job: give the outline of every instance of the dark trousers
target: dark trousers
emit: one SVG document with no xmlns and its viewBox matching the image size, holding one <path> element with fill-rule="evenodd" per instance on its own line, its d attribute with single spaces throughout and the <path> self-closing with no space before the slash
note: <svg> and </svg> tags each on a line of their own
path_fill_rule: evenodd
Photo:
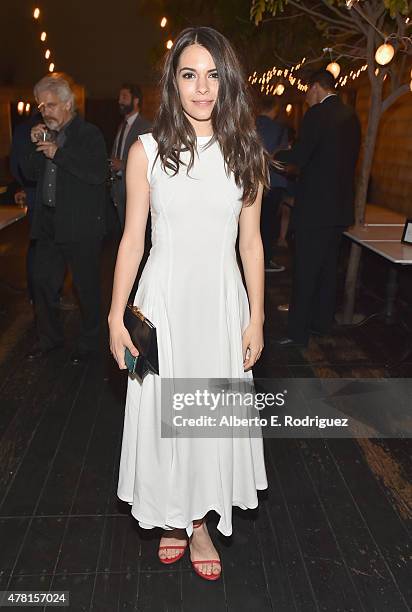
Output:
<svg viewBox="0 0 412 612">
<path fill-rule="evenodd" d="M 291 301 L 290 299 L 288 322 L 288 336 L 299 343 L 307 344 L 311 329 L 324 333 L 330 331 L 334 321 L 337 281 L 337 268 L 340 240 L 344 227 L 324 227 L 320 228 L 306 227 L 295 230 L 295 251 Z"/>
<path fill-rule="evenodd" d="M 272 255 L 272 247 L 275 237 L 276 218 L 282 195 L 284 191 L 283 188 L 272 188 L 265 193 L 262 199 L 262 203 L 260 225 L 264 254 L 265 265 L 268 265 Z"/>
<path fill-rule="evenodd" d="M 65 273 L 68 265 L 71 269 L 74 285 L 80 301 L 82 320 L 82 331 L 77 343 L 77 350 L 86 352 L 98 350 L 99 346 L 100 312 L 100 262 L 101 240 L 97 238 L 86 241 L 63 243 L 56 243 L 54 239 L 55 231 L 54 219 L 55 209 L 43 205 L 42 216 L 41 237 L 37 239 L 34 268 L 34 285 L 37 328 L 40 347 L 46 349 L 63 343 L 64 338 L 62 326 L 56 306 L 56 297 L 63 284 Z"/>
</svg>

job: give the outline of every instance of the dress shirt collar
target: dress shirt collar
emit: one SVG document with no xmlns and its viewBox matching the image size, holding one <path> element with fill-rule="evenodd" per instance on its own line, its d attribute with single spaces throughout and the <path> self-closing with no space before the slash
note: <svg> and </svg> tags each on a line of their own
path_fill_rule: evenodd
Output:
<svg viewBox="0 0 412 612">
<path fill-rule="evenodd" d="M 334 96 L 338 96 L 337 95 L 336 93 L 330 93 L 328 94 L 319 102 L 322 103 L 327 99 L 330 97 Z"/>
<path fill-rule="evenodd" d="M 139 113 L 137 110 L 136 112 L 129 116 L 126 121 L 129 126 L 130 127 L 134 122 L 139 114 Z"/>
</svg>

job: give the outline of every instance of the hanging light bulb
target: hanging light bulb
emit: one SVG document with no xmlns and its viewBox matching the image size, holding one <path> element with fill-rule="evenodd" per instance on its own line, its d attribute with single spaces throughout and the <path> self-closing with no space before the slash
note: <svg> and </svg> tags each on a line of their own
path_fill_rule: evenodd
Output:
<svg viewBox="0 0 412 612">
<path fill-rule="evenodd" d="M 24 110 L 24 103 L 23 101 L 19 101 L 17 105 L 17 110 L 19 115 L 22 115 Z"/>
<path fill-rule="evenodd" d="M 330 72 L 334 77 L 336 79 L 339 75 L 341 70 L 340 65 L 336 62 L 330 62 L 326 68 L 326 70 Z"/>
<path fill-rule="evenodd" d="M 26 103 L 25 108 L 26 115 L 27 114 L 29 114 L 31 106 L 30 103 Z"/>
<path fill-rule="evenodd" d="M 392 59 L 394 55 L 395 51 L 393 46 L 389 43 L 385 43 L 378 47 L 375 55 L 375 59 L 377 63 L 383 66 L 389 63 Z"/>
<path fill-rule="evenodd" d="M 276 88 L 275 93 L 280 96 L 284 93 L 285 88 L 283 84 L 281 82 Z"/>
<path fill-rule="evenodd" d="M 49 49 L 47 49 L 45 53 L 45 59 L 49 59 L 51 53 Z"/>
<path fill-rule="evenodd" d="M 292 110 L 293 109 L 292 104 L 287 104 L 286 108 L 286 112 L 289 116 L 291 114 Z"/>
<path fill-rule="evenodd" d="M 55 66 L 53 62 L 51 62 L 49 66 L 49 72 L 53 72 L 55 67 Z"/>
<path fill-rule="evenodd" d="M 37 20 L 39 18 L 40 14 L 40 10 L 39 8 L 35 8 L 33 14 L 33 18 Z"/>
<path fill-rule="evenodd" d="M 173 45 L 173 41 L 170 39 L 169 39 L 166 44 L 167 49 L 171 49 Z"/>
<path fill-rule="evenodd" d="M 167 22 L 167 18 L 165 17 L 164 16 L 161 20 L 160 25 L 160 27 L 164 28 L 166 26 Z"/>
<path fill-rule="evenodd" d="M 43 31 L 41 34 L 40 38 L 43 43 L 45 41 L 47 36 L 46 32 Z"/>
</svg>

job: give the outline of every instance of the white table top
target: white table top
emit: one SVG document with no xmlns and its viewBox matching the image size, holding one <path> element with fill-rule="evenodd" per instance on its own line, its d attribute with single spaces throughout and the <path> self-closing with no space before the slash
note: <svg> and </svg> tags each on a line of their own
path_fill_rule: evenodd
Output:
<svg viewBox="0 0 412 612">
<path fill-rule="evenodd" d="M 26 216 L 27 207 L 21 207 L 12 205 L 14 206 L 0 206 L 0 229 L 3 229 L 8 226 L 12 224 L 18 220 Z"/>
<path fill-rule="evenodd" d="M 365 226 L 354 226 L 348 229 L 344 234 L 359 244 L 380 255 L 391 262 L 403 265 L 412 265 L 412 245 L 403 244 L 401 240 L 406 219 L 404 215 L 383 207 L 369 204 L 366 208 L 365 222 Z"/>
<path fill-rule="evenodd" d="M 400 242 L 403 232 L 404 224 L 400 225 L 358 226 L 351 227 L 345 234 L 358 242 L 371 241 Z"/>
</svg>

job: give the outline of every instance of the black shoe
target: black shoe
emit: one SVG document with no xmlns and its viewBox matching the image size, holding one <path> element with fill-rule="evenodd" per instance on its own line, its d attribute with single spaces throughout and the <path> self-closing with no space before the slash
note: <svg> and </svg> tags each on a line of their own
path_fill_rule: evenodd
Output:
<svg viewBox="0 0 412 612">
<path fill-rule="evenodd" d="M 307 344 L 298 342 L 288 337 L 283 337 L 276 341 L 276 345 L 279 347 L 284 348 L 291 348 L 298 347 L 302 348 L 307 346 Z"/>
<path fill-rule="evenodd" d="M 26 358 L 30 361 L 32 361 L 43 358 L 47 356 L 52 352 L 62 347 L 63 345 L 64 344 L 59 344 L 52 347 L 44 349 L 39 346 L 40 345 L 35 345 L 32 350 L 28 353 L 26 354 Z"/>
<path fill-rule="evenodd" d="M 285 266 L 280 265 L 275 262 L 272 260 L 271 260 L 268 262 L 270 263 L 265 265 L 265 272 L 282 272 L 285 270 Z"/>
</svg>

